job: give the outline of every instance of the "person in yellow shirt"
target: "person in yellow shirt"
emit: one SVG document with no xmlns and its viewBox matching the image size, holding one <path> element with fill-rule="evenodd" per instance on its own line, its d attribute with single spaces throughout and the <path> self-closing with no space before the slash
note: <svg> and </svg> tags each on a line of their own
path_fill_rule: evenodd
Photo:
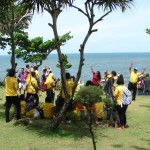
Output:
<svg viewBox="0 0 150 150">
<path fill-rule="evenodd" d="M 53 119 L 54 111 L 54 107 L 53 103 L 51 103 L 48 101 L 47 101 L 42 105 L 41 105 L 39 109 L 42 110 L 43 114 L 43 118 L 48 119 Z"/>
<path fill-rule="evenodd" d="M 6 99 L 5 115 L 5 117 L 6 122 L 9 122 L 10 121 L 9 116 L 9 111 L 12 104 L 14 104 L 16 108 L 16 118 L 17 120 L 20 119 L 20 104 L 17 93 L 18 87 L 18 83 L 16 78 L 15 77 L 15 69 L 10 69 L 8 73 L 8 77 L 7 75 L 6 78 L 4 80 L 5 89 Z"/>
<path fill-rule="evenodd" d="M 36 79 L 39 87 L 40 84 L 40 77 L 39 73 L 38 68 L 37 66 L 34 66 L 34 71 L 36 75 L 35 76 Z"/>
<path fill-rule="evenodd" d="M 72 97 L 73 87 L 74 87 L 74 83 L 71 79 L 70 73 L 66 73 L 66 84 L 69 96 L 70 96 L 70 99 Z M 64 91 L 62 88 L 62 98 L 65 98 Z"/>
<path fill-rule="evenodd" d="M 92 107 L 92 111 L 94 112 L 95 119 L 96 121 L 96 125 L 101 125 L 104 117 L 105 117 L 104 113 L 104 109 L 105 105 L 104 102 L 99 102 L 95 103 Z"/>
<path fill-rule="evenodd" d="M 136 66 L 132 72 L 132 68 L 133 64 L 132 62 L 129 68 L 130 76 L 128 87 L 128 89 L 131 91 L 133 91 L 132 96 L 132 100 L 135 100 L 136 98 L 137 87 L 138 77 L 143 74 L 146 69 L 145 67 L 141 73 L 138 72 L 138 68 Z"/>
<path fill-rule="evenodd" d="M 37 107 L 39 103 L 38 89 L 39 90 L 40 90 L 44 91 L 38 87 L 38 84 L 36 78 L 36 73 L 35 72 L 31 72 L 31 74 L 30 78 L 27 79 L 27 90 L 26 103 L 28 99 L 31 95 L 34 96 L 34 97 L 36 101 L 35 104 L 37 105 L 34 107 Z"/>
<path fill-rule="evenodd" d="M 115 88 L 116 87 L 112 87 L 113 96 L 114 96 L 116 103 L 116 109 L 118 113 L 121 126 L 121 129 L 125 128 L 127 126 L 126 123 L 127 122 L 126 119 L 126 112 L 128 105 L 122 105 L 123 89 L 127 88 L 124 84 L 124 79 L 122 75 L 121 74 L 118 78 L 117 82 L 118 86 Z"/>
<path fill-rule="evenodd" d="M 20 99 L 21 111 L 21 115 L 25 115 L 26 111 L 25 113 L 26 105 L 24 94 L 21 94 L 19 98 Z"/>
<path fill-rule="evenodd" d="M 56 113 L 59 113 L 63 106 L 65 101 L 65 96 L 64 91 L 62 87 L 62 84 L 61 86 L 61 91 L 59 96 L 58 94 L 58 97 L 56 101 Z M 66 85 L 68 92 L 70 98 L 72 98 L 72 94 L 74 85 L 74 83 L 71 78 L 70 73 L 66 73 Z M 73 108 L 72 104 L 73 100 L 71 100 L 69 104 L 69 106 L 68 106 L 66 111 L 68 112 L 72 111 L 72 106 Z"/>
<path fill-rule="evenodd" d="M 54 74 L 52 73 L 50 73 L 47 78 L 45 82 L 46 88 L 46 95 L 45 102 L 48 101 L 46 102 L 50 101 L 48 102 L 52 103 L 54 102 L 55 92 L 55 85 Z"/>
</svg>

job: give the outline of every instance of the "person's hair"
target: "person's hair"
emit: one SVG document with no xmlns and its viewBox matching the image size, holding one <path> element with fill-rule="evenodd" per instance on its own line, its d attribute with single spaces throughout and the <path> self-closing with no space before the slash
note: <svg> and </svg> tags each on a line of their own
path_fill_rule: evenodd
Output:
<svg viewBox="0 0 150 150">
<path fill-rule="evenodd" d="M 36 75 L 36 73 L 35 72 L 31 72 L 32 77 Z"/>
<path fill-rule="evenodd" d="M 115 76 L 117 75 L 116 71 L 112 71 L 111 73 L 114 77 Z"/>
<path fill-rule="evenodd" d="M 8 72 L 8 76 L 13 77 L 14 77 L 16 72 L 15 73 L 15 69 L 10 69 Z"/>
<path fill-rule="evenodd" d="M 74 82 L 75 80 L 75 76 L 70 76 L 70 77 Z"/>
<path fill-rule="evenodd" d="M 102 81 L 101 80 L 101 75 L 100 71 L 97 71 L 97 76 L 98 80 Z"/>
<path fill-rule="evenodd" d="M 120 75 L 117 80 L 117 84 L 120 85 L 124 84 L 124 80 L 123 75 Z"/>
<path fill-rule="evenodd" d="M 70 79 L 70 73 L 66 73 L 66 79 Z"/>
<path fill-rule="evenodd" d="M 26 68 L 29 68 L 29 64 L 28 65 L 27 63 Z"/>
<path fill-rule="evenodd" d="M 32 67 L 35 69 L 33 70 L 38 70 L 38 67 L 36 66 Z"/>
<path fill-rule="evenodd" d="M 93 85 L 91 80 L 88 80 L 85 85 L 86 86 Z"/>
<path fill-rule="evenodd" d="M 149 77 L 149 74 L 147 72 L 146 77 Z"/>
<path fill-rule="evenodd" d="M 48 69 L 43 69 L 43 72 L 46 72 L 47 70 Z"/>
</svg>

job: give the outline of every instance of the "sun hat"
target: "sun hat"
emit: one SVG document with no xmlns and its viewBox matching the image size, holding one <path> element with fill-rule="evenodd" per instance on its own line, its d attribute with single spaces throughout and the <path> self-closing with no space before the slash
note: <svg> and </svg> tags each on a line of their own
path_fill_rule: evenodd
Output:
<svg viewBox="0 0 150 150">
<path fill-rule="evenodd" d="M 138 71 L 138 68 L 136 67 L 135 66 L 134 70 Z"/>
</svg>

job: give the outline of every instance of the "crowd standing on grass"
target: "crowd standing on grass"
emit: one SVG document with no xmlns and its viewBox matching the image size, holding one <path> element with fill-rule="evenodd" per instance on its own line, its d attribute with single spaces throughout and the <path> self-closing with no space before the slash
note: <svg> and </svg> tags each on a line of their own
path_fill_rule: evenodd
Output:
<svg viewBox="0 0 150 150">
<path fill-rule="evenodd" d="M 50 67 L 45 66 L 43 69 L 43 74 L 40 76 L 37 66 L 32 66 L 26 65 L 26 69 L 22 68 L 18 73 L 15 68 L 9 70 L 4 81 L 6 97 L 5 110 L 5 114 L 6 122 L 10 121 L 9 111 L 12 104 L 14 104 L 15 109 L 14 118 L 18 120 L 22 117 L 41 118 L 52 119 L 58 115 L 64 105 L 65 99 L 64 91 L 63 91 L 60 78 L 56 79 Z M 103 90 L 107 101 L 98 102 L 93 105 L 91 109 L 95 118 L 96 125 L 105 125 L 106 128 L 112 125 L 111 116 L 113 120 L 113 126 L 116 128 L 123 129 L 128 127 L 126 117 L 126 113 L 128 106 L 132 101 L 136 100 L 137 90 L 139 95 L 143 94 L 150 95 L 150 78 L 148 73 L 144 77 L 145 67 L 142 72 L 138 72 L 138 68 L 136 67 L 132 70 L 133 63 L 131 63 L 129 67 L 130 78 L 128 88 L 126 87 L 124 82 L 124 78 L 122 74 L 117 74 L 117 72 L 113 70 L 110 74 L 108 70 L 104 73 L 104 77 L 102 77 L 100 71 L 94 71 L 92 66 L 90 66 L 93 75 L 91 80 L 88 80 L 85 85 L 83 81 L 79 81 L 77 87 L 76 92 L 78 92 L 82 87 L 87 86 L 97 86 Z M 81 115 L 83 113 L 88 122 L 89 115 L 85 107 L 79 103 L 75 103 L 72 98 L 66 111 L 68 114 L 72 113 L 76 115 L 78 119 L 76 120 L 81 120 Z M 72 97 L 74 84 L 74 77 L 67 72 L 66 75 L 66 85 L 68 92 L 69 96 Z M 45 102 L 41 106 L 40 101 L 40 91 L 46 92 Z M 63 123 L 70 122 L 71 118 L 67 117 L 70 115 L 65 115 L 62 121 Z M 127 103 L 123 103 L 124 96 Z M 59 91 L 58 95 L 56 95 L 55 90 Z M 131 93 L 126 95 L 125 91 Z M 132 98 L 131 96 L 132 92 Z"/>
</svg>

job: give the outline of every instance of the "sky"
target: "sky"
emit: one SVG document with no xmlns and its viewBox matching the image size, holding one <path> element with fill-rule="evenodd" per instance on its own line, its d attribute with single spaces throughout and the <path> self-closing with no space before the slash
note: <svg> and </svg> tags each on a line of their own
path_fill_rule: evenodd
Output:
<svg viewBox="0 0 150 150">
<path fill-rule="evenodd" d="M 132 9 L 128 9 L 123 14 L 120 9 L 114 11 L 110 14 L 104 18 L 104 20 L 98 23 L 94 28 L 99 30 L 92 34 L 89 39 L 85 48 L 85 53 L 104 53 L 127 52 L 150 52 L 150 35 L 146 34 L 146 28 L 150 28 L 150 0 L 135 0 Z M 62 48 L 63 53 L 77 53 L 84 38 L 86 34 L 88 27 L 88 22 L 86 18 L 80 13 L 77 10 L 66 8 L 60 16 L 58 20 L 58 31 L 60 36 L 70 31 L 73 38 L 66 43 Z M 51 22 L 51 18 L 49 14 L 46 13 L 42 14 L 35 14 L 28 30 L 26 30 L 29 34 L 30 39 L 38 36 L 43 37 L 44 41 L 48 40 L 53 38 L 53 33 L 51 29 L 48 25 L 49 22 Z M 6 55 L 8 50 L 0 50 L 0 55 Z M 96 11 L 96 16 L 99 17 L 102 15 L 102 11 Z M 80 3 L 79 6 L 84 7 Z"/>
</svg>

